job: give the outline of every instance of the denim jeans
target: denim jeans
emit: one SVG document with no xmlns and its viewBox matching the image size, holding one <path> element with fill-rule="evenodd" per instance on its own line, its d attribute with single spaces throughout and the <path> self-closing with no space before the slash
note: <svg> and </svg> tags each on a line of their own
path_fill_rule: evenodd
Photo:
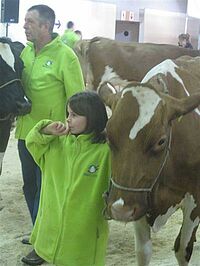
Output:
<svg viewBox="0 0 200 266">
<path fill-rule="evenodd" d="M 40 169 L 27 149 L 24 140 L 18 140 L 18 150 L 21 163 L 23 180 L 24 184 L 23 186 L 23 190 L 25 198 L 31 217 L 33 224 L 35 223 L 36 218 L 38 210 L 39 204 L 41 185 L 41 173 Z"/>
</svg>

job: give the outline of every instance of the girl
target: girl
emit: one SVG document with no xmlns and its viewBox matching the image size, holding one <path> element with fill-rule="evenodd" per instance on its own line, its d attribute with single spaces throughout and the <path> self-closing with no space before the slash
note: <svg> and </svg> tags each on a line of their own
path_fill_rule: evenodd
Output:
<svg viewBox="0 0 200 266">
<path fill-rule="evenodd" d="M 109 148 L 106 142 L 104 131 L 107 120 L 107 115 L 105 107 L 98 95 L 94 92 L 85 91 L 74 95 L 68 100 L 68 111 L 67 126 L 61 122 L 54 122 L 47 120 L 42 120 L 31 130 L 26 139 L 26 143 L 27 147 L 42 171 L 42 189 L 39 210 L 30 240 L 34 247 L 34 251 L 22 259 L 25 263 L 29 264 L 33 262 L 32 257 L 36 256 L 40 264 L 45 260 L 59 266 L 100 266 L 105 265 L 105 256 L 108 234 L 108 225 L 102 214 L 104 203 L 102 196 L 103 192 L 107 190 L 110 173 L 110 157 Z"/>
</svg>

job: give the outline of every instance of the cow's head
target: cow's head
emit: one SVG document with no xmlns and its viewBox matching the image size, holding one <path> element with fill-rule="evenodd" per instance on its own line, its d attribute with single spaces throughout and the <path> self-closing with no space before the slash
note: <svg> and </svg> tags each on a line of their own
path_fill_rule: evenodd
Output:
<svg viewBox="0 0 200 266">
<path fill-rule="evenodd" d="M 22 86 L 21 81 L 20 81 L 23 68 L 23 63 L 19 56 L 20 52 L 20 48 L 19 43 L 13 43 L 5 38 L 0 38 L 0 119 L 2 120 L 8 118 L 9 116 L 22 115 L 26 114 L 26 113 L 30 112 L 31 106 L 24 94 Z"/>
<path fill-rule="evenodd" d="M 99 89 L 99 94 L 104 101 L 112 110 L 112 115 L 107 124 L 107 133 L 109 144 L 111 149 L 112 171 L 112 185 L 107 200 L 107 211 L 108 215 L 117 220 L 126 221 L 136 220 L 140 218 L 148 212 L 148 193 L 150 193 L 156 181 L 158 181 L 160 174 L 168 158 L 168 150 L 170 145 L 171 127 L 172 120 L 186 114 L 198 106 L 200 102 L 200 94 L 193 95 L 180 100 L 163 93 L 156 91 L 152 86 L 147 83 L 132 83 L 127 86 L 120 92 L 114 92 L 111 88 L 111 84 L 105 83 Z"/>
</svg>

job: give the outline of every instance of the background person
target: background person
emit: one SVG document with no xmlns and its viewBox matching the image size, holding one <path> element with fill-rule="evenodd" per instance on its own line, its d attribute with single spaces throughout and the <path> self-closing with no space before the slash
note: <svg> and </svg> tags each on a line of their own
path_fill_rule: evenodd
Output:
<svg viewBox="0 0 200 266">
<path fill-rule="evenodd" d="M 187 32 L 187 34 L 180 34 L 178 37 L 178 45 L 184 48 L 188 48 L 193 49 L 193 47 L 190 41 L 190 36 Z"/>
<path fill-rule="evenodd" d="M 104 103 L 101 100 L 97 93 L 90 91 L 86 91 L 73 95 L 68 102 L 68 112 L 67 125 L 61 122 L 54 122 L 50 120 L 42 120 L 31 130 L 26 139 L 26 143 L 29 150 L 35 160 L 42 170 L 42 180 L 41 200 L 38 214 L 31 237 L 31 241 L 35 250 L 21 260 L 31 266 L 33 253 L 47 261 L 56 265 L 83 266 L 87 266 L 92 265 L 101 266 L 105 265 L 105 258 L 108 234 L 108 225 L 103 216 L 104 202 L 102 195 L 108 188 L 110 173 L 110 152 L 104 132 L 107 121 L 107 115 Z"/>
<path fill-rule="evenodd" d="M 80 40 L 80 36 L 74 32 L 74 23 L 71 21 L 70 20 L 67 24 L 67 28 L 64 33 L 61 37 L 61 39 L 64 43 L 65 44 L 72 48 L 73 48 L 75 43 L 79 40 Z"/>
<path fill-rule="evenodd" d="M 82 32 L 79 30 L 75 30 L 74 32 L 79 36 L 79 40 L 82 40 Z"/>
<path fill-rule="evenodd" d="M 32 111 L 28 114 L 24 116 L 18 117 L 17 122 L 15 135 L 18 140 L 18 144 L 19 156 L 21 161 L 23 180 L 24 183 L 23 188 L 26 202 L 31 215 L 32 222 L 34 223 L 37 215 L 40 193 L 40 189 L 41 175 L 40 170 L 25 145 L 25 139 L 28 133 L 39 120 L 44 119 L 48 119 L 65 121 L 66 113 L 66 100 L 75 93 L 84 89 L 84 84 L 81 70 L 78 59 L 71 49 L 64 45 L 57 33 L 53 33 L 53 29 L 55 21 L 55 13 L 51 8 L 45 5 L 35 5 L 28 9 L 25 18 L 24 28 L 27 39 L 29 43 L 22 52 L 21 56 L 25 67 L 23 71 L 22 80 L 25 92 L 28 97 L 32 102 Z M 26 238 L 22 243 L 28 243 Z"/>
</svg>

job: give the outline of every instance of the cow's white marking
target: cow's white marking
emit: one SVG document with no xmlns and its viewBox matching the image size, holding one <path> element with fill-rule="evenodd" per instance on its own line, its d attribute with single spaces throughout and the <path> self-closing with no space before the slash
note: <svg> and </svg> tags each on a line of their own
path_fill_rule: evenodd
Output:
<svg viewBox="0 0 200 266">
<path fill-rule="evenodd" d="M 199 222 L 199 218 L 197 217 L 194 222 L 190 219 L 190 217 L 191 213 L 196 206 L 193 196 L 188 193 L 186 193 L 185 196 L 180 203 L 174 206 L 175 207 L 171 206 L 164 215 L 159 215 L 156 219 L 152 227 L 152 229 L 154 232 L 158 232 L 161 228 L 164 224 L 165 225 L 169 218 L 174 212 L 181 207 L 183 211 L 184 218 L 183 219 L 183 224 L 182 233 L 181 237 L 184 239 L 184 243 L 187 245 L 191 237 L 192 232 L 195 226 L 197 226 Z"/>
<path fill-rule="evenodd" d="M 119 198 L 119 199 L 115 201 L 112 205 L 112 206 L 116 206 L 114 207 L 119 206 L 124 206 L 124 200 L 121 198 Z"/>
<path fill-rule="evenodd" d="M 108 66 L 105 66 L 105 70 L 103 76 L 102 74 L 101 80 L 99 84 L 98 88 L 100 87 L 102 83 L 107 82 L 109 82 L 113 84 L 118 91 L 119 91 L 125 86 L 129 83 L 128 81 L 123 79 L 114 71 L 112 67 Z"/>
<path fill-rule="evenodd" d="M 179 68 L 179 66 L 175 64 L 172 60 L 168 59 L 167 59 L 162 62 L 154 67 L 150 70 L 148 72 L 142 80 L 141 83 L 143 83 L 148 82 L 151 78 L 160 73 L 161 74 L 167 75 L 167 73 L 170 73 L 174 79 L 175 79 L 182 85 L 187 96 L 191 96 L 190 95 L 185 86 L 183 81 L 180 77 L 176 72 L 176 68 Z M 196 107 L 195 111 L 199 116 L 200 114 L 200 112 Z"/>
<path fill-rule="evenodd" d="M 148 71 L 148 72 L 142 80 L 141 83 L 145 83 L 147 82 L 153 77 L 159 73 L 166 75 L 169 73 L 179 82 L 183 85 L 183 81 L 182 80 L 177 73 L 176 74 L 175 68 L 179 68 L 172 60 L 168 59 L 165 60 Z"/>
<path fill-rule="evenodd" d="M 116 94 L 117 92 L 113 86 L 109 83 L 107 83 L 107 85 L 113 94 Z"/>
<path fill-rule="evenodd" d="M 180 265 L 185 265 L 182 263 L 186 261 L 183 261 L 186 255 L 186 248 L 191 238 L 192 234 L 193 231 L 196 226 L 198 226 L 200 220 L 197 216 L 193 222 L 190 217 L 192 212 L 197 205 L 194 200 L 193 196 L 188 193 L 187 193 L 184 198 L 183 203 L 183 221 L 181 237 L 180 241 L 181 243 L 181 247 L 176 255 Z"/>
<path fill-rule="evenodd" d="M 132 209 L 126 210 L 124 207 L 125 204 L 123 199 L 121 198 L 120 198 L 114 202 L 111 207 L 111 211 L 113 219 L 118 220 L 127 220 L 132 217 L 133 211 Z"/>
<path fill-rule="evenodd" d="M 101 82 L 103 82 L 114 79 L 118 78 L 116 79 L 120 78 L 118 74 L 114 71 L 113 72 L 113 68 L 109 66 L 105 66 L 105 70 L 104 73 L 101 78 Z"/>
<path fill-rule="evenodd" d="M 135 239 L 135 246 L 137 257 L 137 265 L 142 265 L 146 266 L 149 265 L 151 259 L 152 251 L 152 243 L 150 233 L 150 228 L 147 222 L 146 217 L 144 217 L 133 223 L 134 227 Z"/>
<path fill-rule="evenodd" d="M 140 130 L 147 124 L 149 123 L 154 114 L 156 108 L 161 100 L 160 96 L 153 90 L 146 87 L 143 87 L 138 86 L 129 88 L 123 90 L 122 95 L 121 97 L 125 97 L 124 96 L 127 92 L 131 92 L 133 96 L 137 99 L 139 107 L 139 116 L 137 120 L 131 130 L 129 134 L 129 138 L 133 140 L 137 135 Z"/>
<path fill-rule="evenodd" d="M 159 215 L 156 219 L 152 227 L 153 232 L 155 232 L 155 233 L 159 231 L 160 230 L 162 226 L 164 226 L 173 213 L 175 213 L 180 206 L 179 204 L 175 206 L 173 206 L 175 207 L 171 206 L 164 215 Z"/>
<path fill-rule="evenodd" d="M 5 62 L 14 70 L 12 71 L 15 71 L 14 67 L 15 59 L 13 54 L 11 50 L 9 45 L 5 43 L 0 43 L 0 54 Z"/>
<path fill-rule="evenodd" d="M 112 84 L 106 81 L 108 83 L 106 83 L 108 87 L 112 94 L 116 94 L 117 92 L 117 91 L 114 86 L 110 85 Z M 98 87 L 97 89 L 97 93 L 99 93 L 100 87 L 102 84 L 102 82 L 101 82 Z"/>
</svg>

